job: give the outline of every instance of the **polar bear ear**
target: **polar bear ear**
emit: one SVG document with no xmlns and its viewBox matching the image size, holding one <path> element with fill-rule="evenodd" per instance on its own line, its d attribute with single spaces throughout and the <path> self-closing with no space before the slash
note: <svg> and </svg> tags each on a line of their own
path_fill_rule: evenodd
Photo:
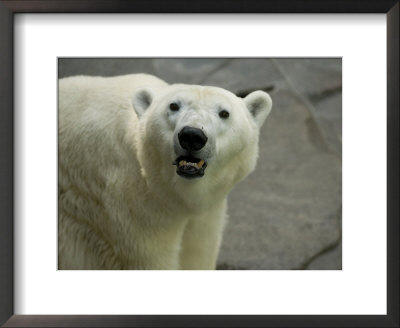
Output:
<svg viewBox="0 0 400 328">
<path fill-rule="evenodd" d="M 132 104 L 139 118 L 142 114 L 143 114 L 153 101 L 153 96 L 152 92 L 148 89 L 141 89 L 137 91 L 136 91 L 132 99 Z"/>
<path fill-rule="evenodd" d="M 244 98 L 244 101 L 247 108 L 252 115 L 258 126 L 261 127 L 271 110 L 272 106 L 272 101 L 270 96 L 266 92 L 260 91 L 254 91 Z"/>
</svg>

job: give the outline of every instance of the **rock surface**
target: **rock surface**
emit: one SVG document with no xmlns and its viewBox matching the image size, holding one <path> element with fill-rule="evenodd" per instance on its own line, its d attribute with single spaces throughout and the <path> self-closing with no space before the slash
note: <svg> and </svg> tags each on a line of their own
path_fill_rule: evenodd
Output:
<svg viewBox="0 0 400 328">
<path fill-rule="evenodd" d="M 342 74 L 340 59 L 266 59 L 260 58 L 242 59 L 228 58 L 200 59 L 142 58 L 106 59 L 59 59 L 59 77 L 84 74 L 108 76 L 135 73 L 151 73 L 171 83 L 177 82 L 220 86 L 242 96 L 256 89 L 264 89 L 270 93 L 274 103 L 272 111 L 261 131 L 260 140 L 260 156 L 255 172 L 235 187 L 229 198 L 229 219 L 224 236 L 218 263 L 218 269 L 277 269 L 281 270 L 300 269 L 323 270 L 340 270 L 342 257 L 341 246 L 341 124 L 342 120 L 341 99 Z"/>
</svg>

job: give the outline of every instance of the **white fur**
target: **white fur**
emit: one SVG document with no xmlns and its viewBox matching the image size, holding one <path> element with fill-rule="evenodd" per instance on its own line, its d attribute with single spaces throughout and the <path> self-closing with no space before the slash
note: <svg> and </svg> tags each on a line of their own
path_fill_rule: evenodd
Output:
<svg viewBox="0 0 400 328">
<path fill-rule="evenodd" d="M 273 105 L 267 93 L 256 91 L 243 100 L 222 88 L 184 85 L 170 85 L 151 75 L 137 74 L 109 78 L 80 76 L 61 79 L 59 85 L 59 269 L 215 269 L 226 213 L 226 198 L 232 187 L 254 169 L 257 157 L 259 129 Z M 188 180 L 178 176 L 172 163 L 180 151 L 177 134 L 184 125 L 202 129 L 209 139 L 201 153 L 207 160 L 208 165 L 202 178 Z M 169 103 L 177 101 L 182 105 L 178 112 L 170 112 Z M 221 119 L 218 114 L 222 108 L 230 112 L 229 118 Z"/>
</svg>

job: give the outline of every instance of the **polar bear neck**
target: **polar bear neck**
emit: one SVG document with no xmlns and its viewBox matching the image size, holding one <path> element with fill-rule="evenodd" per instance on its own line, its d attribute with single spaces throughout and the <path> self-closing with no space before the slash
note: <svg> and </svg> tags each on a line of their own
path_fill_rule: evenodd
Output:
<svg viewBox="0 0 400 328">
<path fill-rule="evenodd" d="M 175 168 L 169 163 L 163 163 L 162 161 L 155 163 L 147 157 L 138 158 L 141 165 L 141 175 L 152 198 L 159 204 L 163 204 L 165 209 L 169 209 L 172 211 L 177 211 L 181 210 L 185 212 L 189 211 L 194 212 L 202 211 L 220 203 L 222 204 L 226 198 L 229 191 L 233 185 L 221 184 L 215 179 L 211 181 L 206 176 L 202 178 L 191 180 L 184 179 L 175 173 Z"/>
</svg>

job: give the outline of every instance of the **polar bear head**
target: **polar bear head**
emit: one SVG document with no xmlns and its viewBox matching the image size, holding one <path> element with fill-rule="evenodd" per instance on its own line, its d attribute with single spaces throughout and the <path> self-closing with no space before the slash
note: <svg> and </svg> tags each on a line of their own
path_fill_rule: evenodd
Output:
<svg viewBox="0 0 400 328">
<path fill-rule="evenodd" d="M 248 174 L 254 169 L 258 153 L 258 140 L 259 130 L 271 110 L 272 104 L 270 96 L 262 91 L 256 91 L 241 99 L 225 89 L 207 86 L 174 84 L 157 91 L 147 88 L 137 90 L 134 94 L 132 104 L 138 116 L 141 130 L 139 143 L 141 148 L 139 152 L 144 170 L 156 170 L 158 175 L 166 181 L 178 183 L 182 181 L 188 181 L 192 184 L 200 183 L 232 185 Z"/>
</svg>

